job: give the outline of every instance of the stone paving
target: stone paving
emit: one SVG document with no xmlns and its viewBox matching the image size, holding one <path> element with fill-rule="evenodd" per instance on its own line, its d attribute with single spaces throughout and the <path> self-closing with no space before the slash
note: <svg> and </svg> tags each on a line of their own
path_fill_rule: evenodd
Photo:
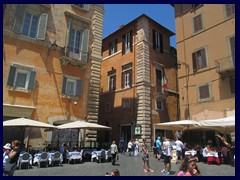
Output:
<svg viewBox="0 0 240 180">
<path fill-rule="evenodd" d="M 58 167 L 38 168 L 37 166 L 33 166 L 32 169 L 26 169 L 16 170 L 14 176 L 104 176 L 106 172 L 110 172 L 111 170 L 115 168 L 119 169 L 121 176 L 163 176 L 163 173 L 159 172 L 164 168 L 163 160 L 159 161 L 154 157 L 152 153 L 150 155 L 150 165 L 152 169 L 155 169 L 153 173 L 147 172 L 149 173 L 143 173 L 143 166 L 141 156 L 141 154 L 137 157 L 126 155 L 119 155 L 119 159 L 114 167 L 110 162 L 104 162 L 100 163 L 87 161 L 83 161 L 82 163 L 72 164 L 63 164 L 62 166 Z M 235 176 L 235 167 L 228 165 L 223 164 L 218 166 L 213 164 L 210 165 L 199 162 L 197 164 L 202 176 Z M 169 176 L 176 176 L 178 172 L 178 169 L 180 165 L 180 160 L 178 164 L 172 164 L 171 173 Z"/>
</svg>

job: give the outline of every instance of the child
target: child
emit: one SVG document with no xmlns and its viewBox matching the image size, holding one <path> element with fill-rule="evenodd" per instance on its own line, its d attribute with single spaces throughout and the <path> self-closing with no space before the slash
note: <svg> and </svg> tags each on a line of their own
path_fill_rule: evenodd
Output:
<svg viewBox="0 0 240 180">
<path fill-rule="evenodd" d="M 200 172 L 196 164 L 196 162 L 199 160 L 195 157 L 189 158 L 190 157 L 185 157 L 179 169 L 179 172 L 177 176 L 199 176 L 200 174 Z"/>
</svg>

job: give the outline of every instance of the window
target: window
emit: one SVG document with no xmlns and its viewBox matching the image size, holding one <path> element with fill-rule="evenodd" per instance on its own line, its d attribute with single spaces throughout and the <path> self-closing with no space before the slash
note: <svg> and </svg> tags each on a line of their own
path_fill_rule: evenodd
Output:
<svg viewBox="0 0 240 180">
<path fill-rule="evenodd" d="M 89 10 L 89 4 L 73 4 L 83 9 L 88 10 Z"/>
<path fill-rule="evenodd" d="M 199 86 L 198 88 L 199 94 L 198 92 L 199 96 L 198 97 L 199 101 L 209 101 L 211 97 L 210 91 L 210 87 L 209 84 L 205 84 L 207 85 Z"/>
<path fill-rule="evenodd" d="M 123 109 L 127 109 L 130 108 L 131 103 L 130 99 L 122 99 L 122 107 Z"/>
<path fill-rule="evenodd" d="M 203 24 L 202 19 L 202 15 L 200 14 L 194 17 L 193 18 L 193 27 L 194 33 L 196 33 L 202 30 L 203 30 L 203 26 L 202 22 Z"/>
<path fill-rule="evenodd" d="M 35 38 L 42 40 L 46 39 L 45 38 L 46 28 L 47 26 L 48 14 L 44 13 L 40 14 L 37 13 L 24 8 L 25 7 L 19 6 L 17 6 L 15 18 L 14 28 L 13 31 L 17 33 L 21 34 L 28 37 Z"/>
<path fill-rule="evenodd" d="M 69 22 L 69 38 L 67 52 L 70 58 L 72 58 L 76 60 L 80 60 L 81 61 L 86 62 L 88 57 L 88 49 L 89 43 L 88 45 L 89 39 L 89 30 L 87 29 L 81 28 L 71 24 L 73 23 Z"/>
<path fill-rule="evenodd" d="M 163 101 L 159 100 L 156 100 L 156 109 L 159 110 L 163 110 Z"/>
<path fill-rule="evenodd" d="M 235 4 L 227 4 L 226 3 L 225 8 L 226 17 L 229 18 L 235 15 Z"/>
<path fill-rule="evenodd" d="M 122 66 L 122 88 L 128 88 L 132 86 L 132 63 L 129 63 L 129 64 Z"/>
<path fill-rule="evenodd" d="M 122 54 L 128 53 L 128 52 L 132 51 L 132 31 L 128 32 L 127 34 L 123 35 L 122 40 Z"/>
<path fill-rule="evenodd" d="M 160 52 L 163 53 L 163 38 L 161 33 L 160 35 L 160 33 L 155 31 L 154 29 L 153 32 L 153 47 L 155 50 Z"/>
<path fill-rule="evenodd" d="M 235 68 L 235 35 L 229 38 L 230 49 L 232 60 L 233 65 Z"/>
<path fill-rule="evenodd" d="M 116 75 L 113 75 L 109 76 L 109 91 L 113 91 L 116 90 Z"/>
<path fill-rule="evenodd" d="M 62 94 L 65 96 L 76 97 L 80 97 L 82 94 L 82 81 L 76 78 L 71 77 L 67 76 L 64 75 L 63 78 L 62 90 Z"/>
<path fill-rule="evenodd" d="M 8 78 L 7 85 L 16 89 L 29 90 L 33 90 L 35 86 L 35 83 L 36 73 L 34 69 L 29 67 L 25 67 L 20 65 L 13 65 L 9 67 L 11 68 L 10 69 Z"/>
<path fill-rule="evenodd" d="M 196 71 L 200 69 L 208 67 L 207 66 L 206 55 L 206 51 L 204 47 L 203 49 L 201 49 L 193 53 L 192 54 L 193 67 L 193 71 Z"/>
<path fill-rule="evenodd" d="M 105 112 L 111 112 L 111 107 L 110 103 L 105 103 Z"/>
<path fill-rule="evenodd" d="M 163 75 L 162 77 L 162 71 L 158 69 L 156 69 L 156 82 L 157 92 L 162 92 L 162 79 Z"/>
<path fill-rule="evenodd" d="M 109 55 L 111 55 L 117 52 L 117 39 L 109 43 Z"/>
<path fill-rule="evenodd" d="M 235 76 L 230 76 L 229 80 L 230 84 L 230 89 L 232 94 L 235 94 Z"/>
</svg>

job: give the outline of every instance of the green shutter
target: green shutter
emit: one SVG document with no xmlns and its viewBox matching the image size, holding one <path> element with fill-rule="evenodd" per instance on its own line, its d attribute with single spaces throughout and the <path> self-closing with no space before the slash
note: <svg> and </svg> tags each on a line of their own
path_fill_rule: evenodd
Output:
<svg viewBox="0 0 240 180">
<path fill-rule="evenodd" d="M 44 13 L 40 15 L 38 30 L 37 38 L 41 40 L 44 40 L 45 38 L 46 29 L 47 25 L 48 18 L 48 14 Z"/>
<path fill-rule="evenodd" d="M 193 72 L 197 71 L 196 58 L 195 54 L 197 53 L 192 53 L 192 58 L 193 68 Z"/>
<path fill-rule="evenodd" d="M 66 80 L 67 80 L 66 76 L 63 76 L 62 87 L 62 95 L 65 95 L 66 87 Z"/>
<path fill-rule="evenodd" d="M 122 54 L 125 54 L 125 35 L 123 35 L 122 38 Z"/>
<path fill-rule="evenodd" d="M 77 80 L 77 86 L 76 93 L 76 97 L 80 97 L 82 94 L 82 80 Z"/>
<path fill-rule="evenodd" d="M 156 49 L 156 45 L 155 36 L 155 30 L 152 30 L 153 34 L 153 49 Z"/>
<path fill-rule="evenodd" d="M 132 53 L 133 49 L 133 30 L 131 30 L 130 33 L 130 50 Z"/>
<path fill-rule="evenodd" d="M 81 58 L 80 60 L 83 61 L 87 61 L 88 55 L 88 49 L 89 43 L 88 45 L 89 41 L 89 31 L 88 29 L 84 29 L 82 36 L 83 42 L 82 40 L 81 53 L 80 59 Z"/>
<path fill-rule="evenodd" d="M 13 31 L 16 33 L 17 33 L 21 34 L 22 28 L 24 17 L 25 12 L 25 8 L 21 6 L 17 6 L 16 10 L 15 21 L 14 27 Z"/>
<path fill-rule="evenodd" d="M 37 71 L 31 71 L 30 74 L 29 82 L 28 86 L 28 90 L 33 90 L 35 86 L 36 72 Z"/>
<path fill-rule="evenodd" d="M 12 86 L 14 86 L 14 82 L 16 70 L 16 67 L 14 66 L 10 66 L 10 69 L 8 78 L 7 85 L 14 87 Z"/>
</svg>

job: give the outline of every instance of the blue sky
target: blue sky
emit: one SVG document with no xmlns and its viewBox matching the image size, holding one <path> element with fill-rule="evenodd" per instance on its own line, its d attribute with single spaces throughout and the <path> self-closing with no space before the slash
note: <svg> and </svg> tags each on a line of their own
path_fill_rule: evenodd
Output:
<svg viewBox="0 0 240 180">
<path fill-rule="evenodd" d="M 145 14 L 157 22 L 170 30 L 175 33 L 175 25 L 174 12 L 174 8 L 169 4 L 104 4 L 105 13 L 104 15 L 103 38 L 104 38 L 109 35 L 120 28 L 118 27 L 123 24 L 127 24 L 139 16 L 143 14 Z M 176 37 L 175 35 L 169 40 L 171 40 L 170 44 L 172 45 L 170 46 L 176 47 Z"/>
</svg>

